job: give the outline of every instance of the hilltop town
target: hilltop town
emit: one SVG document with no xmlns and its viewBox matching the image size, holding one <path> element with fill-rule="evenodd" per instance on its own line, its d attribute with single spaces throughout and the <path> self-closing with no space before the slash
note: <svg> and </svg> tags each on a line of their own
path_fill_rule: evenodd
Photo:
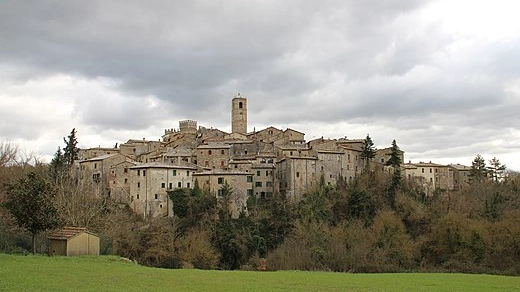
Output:
<svg viewBox="0 0 520 292">
<path fill-rule="evenodd" d="M 254 195 L 258 198 L 268 198 L 278 193 L 284 195 L 290 203 L 299 201 L 304 193 L 322 180 L 328 185 L 335 185 L 340 180 L 350 183 L 363 169 L 361 155 L 364 139 L 326 139 L 322 138 L 306 141 L 304 133 L 290 128 L 283 130 L 271 126 L 261 130 L 248 131 L 247 99 L 239 94 L 231 100 L 231 134 L 217 129 L 197 126 L 197 121 L 189 120 L 179 121 L 179 129 L 165 129 L 161 142 L 131 139 L 116 148 L 93 148 L 80 150 L 79 168 L 84 173 L 88 173 L 99 186 L 100 190 L 120 203 L 129 205 L 134 212 L 145 217 L 173 216 L 171 203 L 166 192 L 177 188 L 193 188 L 195 183 L 218 196 L 222 185 L 226 183 L 233 189 L 232 212 L 237 214 L 245 210 L 248 196 Z M 429 195 L 436 189 L 455 190 L 467 184 L 470 167 L 459 165 L 443 165 L 422 162 L 401 164 L 403 177 L 421 183 Z M 390 148 L 377 149 L 371 168 L 392 172 L 385 164 L 389 156 Z M 401 162 L 405 153 L 401 151 Z"/>
</svg>

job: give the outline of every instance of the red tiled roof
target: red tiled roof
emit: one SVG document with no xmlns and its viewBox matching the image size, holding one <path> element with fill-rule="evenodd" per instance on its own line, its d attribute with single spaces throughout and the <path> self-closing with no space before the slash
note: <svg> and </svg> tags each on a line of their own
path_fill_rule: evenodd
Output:
<svg viewBox="0 0 520 292">
<path fill-rule="evenodd" d="M 48 239 L 66 240 L 75 236 L 83 232 L 86 232 L 86 228 L 82 227 L 64 227 L 60 229 L 59 229 L 48 236 Z"/>
</svg>

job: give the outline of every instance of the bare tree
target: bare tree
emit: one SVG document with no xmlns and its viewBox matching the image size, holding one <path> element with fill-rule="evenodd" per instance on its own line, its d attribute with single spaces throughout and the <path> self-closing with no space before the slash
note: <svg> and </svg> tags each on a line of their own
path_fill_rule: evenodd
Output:
<svg viewBox="0 0 520 292">
<path fill-rule="evenodd" d="M 59 209 L 62 219 L 66 225 L 76 226 L 89 227 L 97 221 L 101 219 L 103 213 L 107 210 L 109 203 L 107 198 L 99 195 L 98 186 L 89 177 L 83 178 L 72 170 L 70 174 L 62 176 L 55 180 L 56 195 L 55 199 Z"/>
<path fill-rule="evenodd" d="M 5 167 L 10 166 L 16 164 L 17 159 L 19 151 L 19 148 L 11 142 L 7 141 L 0 141 L 0 167 Z"/>
</svg>

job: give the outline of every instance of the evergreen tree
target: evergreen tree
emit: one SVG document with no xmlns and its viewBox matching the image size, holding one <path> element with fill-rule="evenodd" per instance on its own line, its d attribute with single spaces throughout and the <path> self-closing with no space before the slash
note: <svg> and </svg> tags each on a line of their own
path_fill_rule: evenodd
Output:
<svg viewBox="0 0 520 292">
<path fill-rule="evenodd" d="M 494 182 L 498 182 L 502 180 L 504 176 L 504 173 L 506 169 L 506 166 L 499 161 L 500 160 L 495 157 L 492 158 L 494 159 L 489 160 L 489 164 L 491 164 L 487 167 L 488 169 L 489 175 Z"/>
<path fill-rule="evenodd" d="M 400 150 L 394 138 L 392 142 L 391 152 L 389 155 L 390 157 L 386 163 L 387 166 L 392 166 L 393 170 L 391 188 L 389 191 L 389 203 L 393 209 L 395 205 L 395 198 L 397 189 L 400 185 L 401 181 L 401 159 Z"/>
<path fill-rule="evenodd" d="M 57 227 L 59 223 L 59 219 L 58 212 L 52 201 L 53 191 L 52 185 L 36 172 L 30 172 L 13 183 L 8 186 L 8 194 L 5 206 L 14 217 L 18 225 L 24 228 L 32 234 L 33 255 L 36 251 L 35 239 L 36 235 L 43 231 Z"/>
<path fill-rule="evenodd" d="M 75 160 L 79 159 L 79 149 L 77 145 L 76 131 L 74 127 L 66 140 L 64 137 L 63 139 L 66 145 L 64 149 L 63 158 L 64 156 L 65 165 L 69 167 L 69 168 L 73 165 Z"/>
<path fill-rule="evenodd" d="M 476 183 L 480 183 L 484 181 L 487 178 L 488 172 L 484 158 L 479 154 L 477 154 L 477 155 L 474 160 L 473 160 L 471 169 L 469 174 L 471 182 Z"/>
<path fill-rule="evenodd" d="M 51 176 L 55 181 L 59 175 L 65 168 L 65 160 L 61 147 L 58 147 L 58 148 L 53 158 L 50 163 L 50 172 Z"/>
<path fill-rule="evenodd" d="M 376 154 L 376 150 L 373 142 L 369 135 L 370 134 L 367 134 L 362 147 L 361 158 L 364 162 L 364 171 L 369 171 L 370 167 L 370 161 L 374 158 Z"/>
</svg>

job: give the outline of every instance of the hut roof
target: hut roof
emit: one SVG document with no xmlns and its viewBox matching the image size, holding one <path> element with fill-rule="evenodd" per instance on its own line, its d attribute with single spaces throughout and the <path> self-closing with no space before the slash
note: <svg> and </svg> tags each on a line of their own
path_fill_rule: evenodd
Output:
<svg viewBox="0 0 520 292">
<path fill-rule="evenodd" d="M 79 234 L 83 232 L 86 232 L 92 234 L 85 229 L 87 228 L 81 227 L 64 227 L 60 229 L 59 229 L 52 233 L 48 236 L 48 239 L 65 240 L 67 240 L 78 235 Z"/>
</svg>

